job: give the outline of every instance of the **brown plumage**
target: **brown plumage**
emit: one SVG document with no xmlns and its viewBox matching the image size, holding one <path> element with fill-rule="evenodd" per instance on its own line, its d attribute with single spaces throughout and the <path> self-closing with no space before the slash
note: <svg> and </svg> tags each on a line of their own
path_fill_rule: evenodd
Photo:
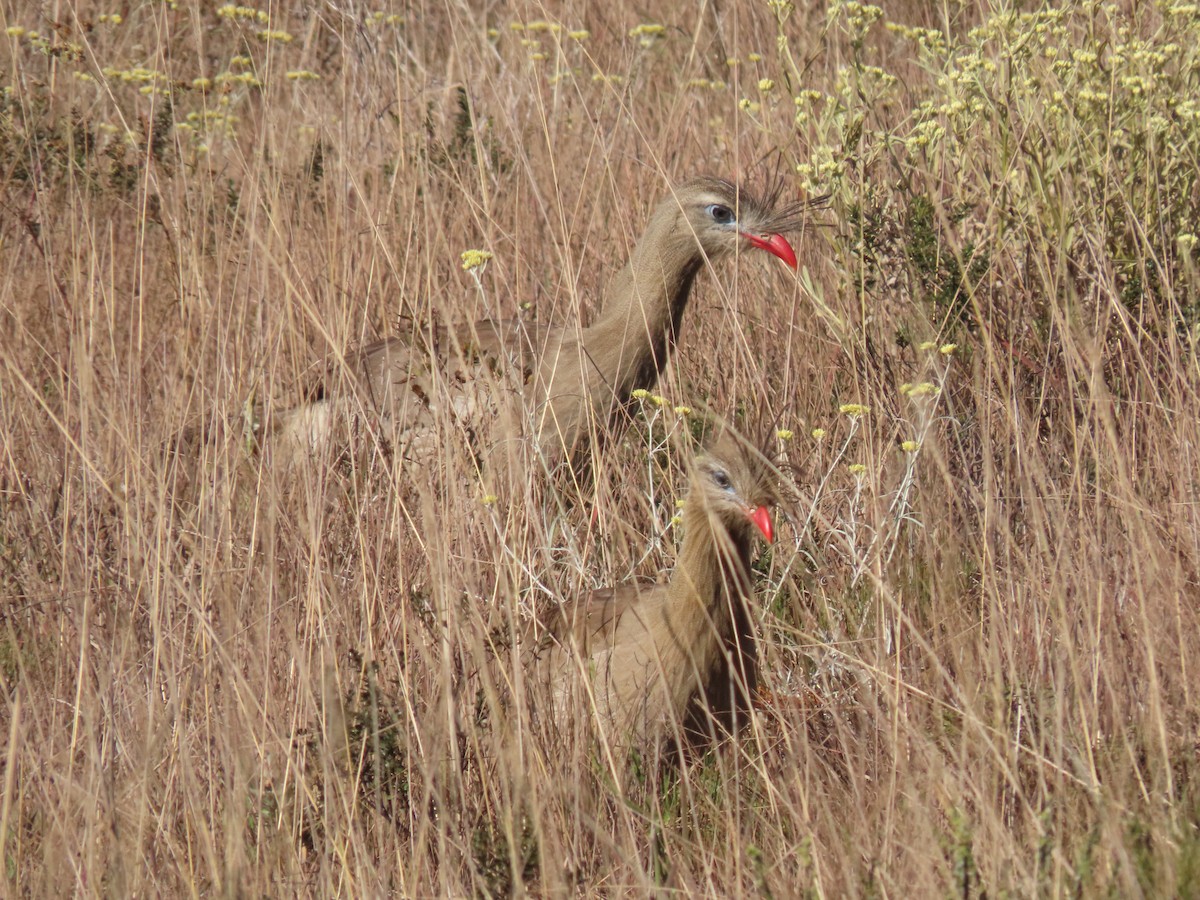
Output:
<svg viewBox="0 0 1200 900">
<path fill-rule="evenodd" d="M 327 389 L 315 392 L 311 401 L 286 413 L 277 429 L 283 442 L 297 449 L 321 447 L 340 417 L 352 419 L 363 410 L 379 423 L 383 435 L 406 460 L 423 459 L 446 439 L 437 429 L 439 418 L 469 439 L 482 456 L 505 434 L 493 434 L 496 419 L 535 437 L 543 451 L 554 456 L 576 454 L 587 447 L 594 430 L 616 422 L 635 388 L 653 388 L 674 346 L 695 277 L 704 264 L 743 250 L 761 248 L 796 267 L 795 253 L 780 233 L 800 227 L 809 204 L 776 205 L 777 196 L 760 201 L 726 180 L 699 177 L 675 189 L 658 205 L 628 262 L 609 284 L 599 318 L 589 327 L 538 328 L 515 320 L 480 322 L 454 328 L 427 328 L 372 344 L 347 360 L 359 388 L 359 397 L 330 395 Z M 517 419 L 532 416 L 531 426 L 514 425 Z"/>
<path fill-rule="evenodd" d="M 559 716 L 583 709 L 594 710 L 595 722 L 615 744 L 657 742 L 680 734 L 692 745 L 711 735 L 734 734 L 744 716 L 757 680 L 756 654 L 747 604 L 752 594 L 750 567 L 757 529 L 769 542 L 774 537 L 767 507 L 776 497 L 771 466 L 762 454 L 727 432 L 694 465 L 683 515 L 684 539 L 674 570 L 667 585 L 627 585 L 597 591 L 563 605 L 550 625 L 536 664 L 552 692 Z"/>
</svg>

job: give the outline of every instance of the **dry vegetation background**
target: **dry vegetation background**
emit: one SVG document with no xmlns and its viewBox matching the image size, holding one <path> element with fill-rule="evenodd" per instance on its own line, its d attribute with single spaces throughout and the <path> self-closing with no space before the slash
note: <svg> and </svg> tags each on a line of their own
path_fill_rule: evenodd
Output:
<svg viewBox="0 0 1200 900">
<path fill-rule="evenodd" d="M 189 1 L 0 3 L 0 893 L 37 895 L 649 893 L 803 895 L 1194 895 L 1200 891 L 1198 566 L 1200 12 L 1181 0 L 1033 5 L 684 2 L 653 12 L 637 4 L 287 3 L 235 8 Z M 666 185 L 698 173 L 788 179 L 788 193 L 832 192 L 832 203 L 797 240 L 801 276 L 756 253 L 702 276 L 673 366 L 624 442 L 607 448 L 583 497 L 560 496 L 536 471 L 475 474 L 458 449 L 416 480 L 370 448 L 282 474 L 253 437 L 256 422 L 296 400 L 314 363 L 396 330 L 399 316 L 588 318 Z M 780 512 L 779 542 L 757 565 L 766 699 L 747 735 L 667 778 L 642 765 L 622 788 L 616 763 L 581 741 L 485 749 L 494 716 L 468 686 L 473 653 L 564 593 L 669 569 L 678 537 L 671 519 L 685 483 L 675 435 L 693 430 L 705 411 L 769 415 L 798 491 Z M 188 453 L 171 453 L 177 435 L 202 424 L 213 437 Z M 476 282 L 458 260 L 468 248 L 495 254 Z"/>
</svg>

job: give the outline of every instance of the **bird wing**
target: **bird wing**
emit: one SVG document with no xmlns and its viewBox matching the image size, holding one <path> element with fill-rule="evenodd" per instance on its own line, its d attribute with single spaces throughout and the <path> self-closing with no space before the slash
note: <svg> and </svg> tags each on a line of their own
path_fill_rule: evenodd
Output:
<svg viewBox="0 0 1200 900">
<path fill-rule="evenodd" d="M 409 461 L 423 460 L 437 453 L 444 440 L 444 425 L 465 433 L 476 452 L 489 442 L 484 434 L 495 420 L 502 405 L 521 393 L 536 369 L 536 364 L 548 343 L 558 339 L 557 330 L 515 318 L 482 321 L 451 327 L 413 323 L 407 334 L 377 341 L 348 356 L 343 364 L 326 365 L 323 378 L 305 394 L 308 402 L 285 421 L 285 430 L 296 431 L 299 445 L 317 446 L 323 436 L 317 433 L 336 418 L 325 407 L 343 394 L 329 384 L 338 370 L 351 372 L 359 393 L 357 401 L 350 400 L 342 409 L 353 417 L 357 408 L 376 413 L 381 436 Z"/>
<path fill-rule="evenodd" d="M 521 380 L 526 383 L 532 375 L 550 343 L 560 338 L 561 329 L 548 327 L 540 323 L 519 318 L 509 318 L 501 320 L 484 320 L 457 328 L 455 334 L 458 345 L 464 355 L 501 363 L 521 372 Z"/>
<path fill-rule="evenodd" d="M 514 373 L 517 382 L 524 383 L 528 380 L 547 341 L 551 339 L 555 330 L 516 318 L 498 320 L 487 320 L 455 326 L 412 327 L 407 335 L 388 338 L 369 344 L 358 352 L 353 364 L 373 402 L 382 409 L 388 394 L 395 386 L 432 378 L 434 370 L 439 370 L 449 383 L 461 383 L 476 379 L 484 367 L 493 374 Z"/>
<path fill-rule="evenodd" d="M 621 640 L 622 622 L 628 628 L 638 611 L 656 603 L 665 595 L 666 586 L 646 579 L 614 587 L 595 590 L 578 600 L 562 604 L 549 616 L 545 626 L 552 644 L 574 646 L 584 658 L 610 648 Z M 627 616 L 633 610 L 633 617 Z"/>
</svg>

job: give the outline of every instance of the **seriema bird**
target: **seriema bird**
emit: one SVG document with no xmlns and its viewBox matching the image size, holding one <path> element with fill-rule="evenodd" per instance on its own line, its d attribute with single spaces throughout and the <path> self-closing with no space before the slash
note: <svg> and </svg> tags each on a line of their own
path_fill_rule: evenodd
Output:
<svg viewBox="0 0 1200 900">
<path fill-rule="evenodd" d="M 455 327 L 431 326 L 372 344 L 346 360 L 359 391 L 339 393 L 323 385 L 304 404 L 285 413 L 275 430 L 287 453 L 324 446 L 339 421 L 366 419 L 404 460 L 425 460 L 441 451 L 449 430 L 467 438 L 477 456 L 486 456 L 490 446 L 512 434 L 494 434 L 496 421 L 512 423 L 522 414 L 541 451 L 554 458 L 578 457 L 608 425 L 618 425 L 634 389 L 653 389 L 676 343 L 694 280 L 704 265 L 743 250 L 762 249 L 796 268 L 795 252 L 781 233 L 799 228 L 811 203 L 777 204 L 778 195 L 760 200 L 729 181 L 708 177 L 692 180 L 672 190 L 655 209 L 626 266 L 609 283 L 598 319 L 588 327 L 537 327 L 518 320 L 488 320 Z"/>
<path fill-rule="evenodd" d="M 562 604 L 535 653 L 537 666 L 559 716 L 584 711 L 616 745 L 634 745 L 683 737 L 686 744 L 702 743 L 707 737 L 734 733 L 744 719 L 757 682 L 757 659 L 748 606 L 753 591 L 750 567 L 757 533 L 772 542 L 773 528 L 768 506 L 777 498 L 771 465 L 763 454 L 727 432 L 694 465 L 683 513 L 684 540 L 668 584 L 629 584 L 594 592 Z"/>
</svg>

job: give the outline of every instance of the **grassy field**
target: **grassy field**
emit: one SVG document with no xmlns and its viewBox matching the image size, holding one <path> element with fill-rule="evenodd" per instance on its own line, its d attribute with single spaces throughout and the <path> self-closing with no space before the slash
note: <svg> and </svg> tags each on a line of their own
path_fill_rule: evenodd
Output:
<svg viewBox="0 0 1200 900">
<path fill-rule="evenodd" d="M 1005 7 L 996 0 L 900 4 L 680 3 L 652 20 L 639 4 L 279 3 L 252 8 L 184 0 L 0 3 L 0 894 L 18 896 L 669 894 L 722 896 L 1200 896 L 1200 10 L 1186 0 Z M 582 496 L 563 493 L 535 469 L 476 472 L 460 446 L 416 478 L 369 444 L 283 472 L 254 436 L 257 422 L 297 402 L 313 369 L 415 317 L 455 322 L 491 314 L 586 322 L 666 186 L 698 173 L 785 184 L 789 198 L 832 194 L 796 244 L 800 274 L 753 253 L 701 276 L 673 365 L 625 438 L 606 447 Z M 518 733 L 500 749 L 487 743 L 496 715 L 469 685 L 474 659 L 557 597 L 671 568 L 687 436 L 709 413 L 779 430 L 775 448 L 796 491 L 778 512 L 778 543 L 756 564 L 766 700 L 743 737 L 670 774 L 608 758 L 593 743 Z M 459 254 L 473 248 L 494 254 L 484 269 L 464 270 Z M 209 439 L 172 452 L 187 429 Z"/>
</svg>

